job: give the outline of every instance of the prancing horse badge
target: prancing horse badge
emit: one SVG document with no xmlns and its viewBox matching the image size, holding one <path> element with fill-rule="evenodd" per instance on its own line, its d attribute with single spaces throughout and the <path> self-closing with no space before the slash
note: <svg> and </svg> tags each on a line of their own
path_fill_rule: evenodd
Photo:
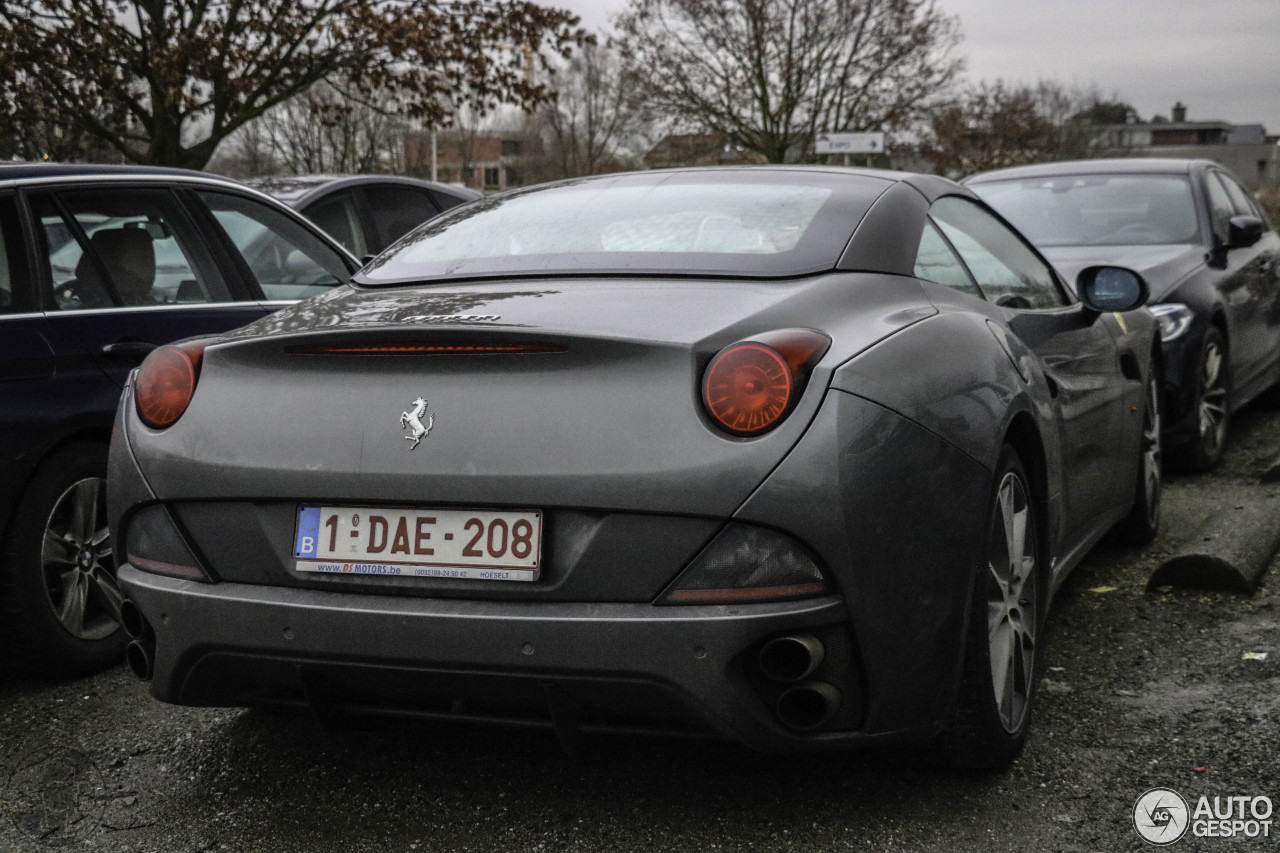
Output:
<svg viewBox="0 0 1280 853">
<path fill-rule="evenodd" d="M 427 408 L 427 402 L 423 397 L 419 397 L 413 401 L 411 409 L 401 413 L 400 420 L 401 427 L 409 429 L 410 435 L 403 437 L 413 443 L 409 449 L 415 449 L 421 439 L 428 435 L 434 423 L 434 415 L 429 415 L 425 426 L 421 418 Z"/>
</svg>

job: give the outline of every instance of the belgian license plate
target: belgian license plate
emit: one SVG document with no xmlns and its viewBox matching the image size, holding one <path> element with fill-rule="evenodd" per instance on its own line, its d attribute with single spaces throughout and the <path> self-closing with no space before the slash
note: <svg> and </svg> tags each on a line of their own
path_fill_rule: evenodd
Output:
<svg viewBox="0 0 1280 853">
<path fill-rule="evenodd" d="M 522 581 L 537 581 L 540 571 L 542 513 L 538 511 L 499 511 L 392 507 L 300 506 L 298 516 L 294 553 L 297 571 L 356 575 Z"/>
</svg>

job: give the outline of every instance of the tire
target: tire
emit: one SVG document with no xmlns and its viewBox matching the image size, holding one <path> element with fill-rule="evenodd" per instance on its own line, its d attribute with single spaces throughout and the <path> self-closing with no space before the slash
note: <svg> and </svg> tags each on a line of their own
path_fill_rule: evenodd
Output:
<svg viewBox="0 0 1280 853">
<path fill-rule="evenodd" d="M 8 647 L 7 663 L 18 671 L 55 676 L 84 675 L 120 662 L 127 638 L 119 623 L 120 596 L 107 526 L 105 496 L 106 446 L 84 442 L 57 451 L 37 469 L 19 502 L 0 559 L 0 637 Z"/>
<path fill-rule="evenodd" d="M 1142 431 L 1139 444 L 1139 458 L 1134 493 L 1134 502 L 1129 514 L 1113 528 L 1112 535 L 1115 543 L 1133 546 L 1143 546 L 1153 541 L 1158 532 L 1163 485 L 1161 431 L 1163 425 L 1162 380 L 1156 363 L 1153 363 L 1147 382 L 1142 419 Z"/>
<path fill-rule="evenodd" d="M 1228 352 L 1225 340 L 1217 327 L 1210 327 L 1204 338 L 1196 368 L 1194 409 L 1197 417 L 1196 436 L 1180 450 L 1179 456 L 1184 468 L 1191 473 L 1204 473 L 1220 465 L 1224 451 L 1229 418 L 1230 382 Z"/>
<path fill-rule="evenodd" d="M 964 770 L 991 770 L 1005 767 L 1021 753 L 1028 732 L 1035 689 L 1036 662 L 1044 599 L 1043 558 L 1040 546 L 1038 509 L 1031 497 L 1030 483 L 1017 453 L 1006 444 L 1000 456 L 989 507 L 985 557 L 976 574 L 970 606 L 961 682 L 954 716 L 941 744 L 951 766 Z"/>
</svg>

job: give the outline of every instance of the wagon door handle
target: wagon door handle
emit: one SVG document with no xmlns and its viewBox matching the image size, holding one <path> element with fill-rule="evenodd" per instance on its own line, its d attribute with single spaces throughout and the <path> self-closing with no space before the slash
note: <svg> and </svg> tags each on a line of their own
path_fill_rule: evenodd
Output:
<svg viewBox="0 0 1280 853">
<path fill-rule="evenodd" d="M 136 357 L 143 357 L 158 348 L 156 344 L 140 341 L 121 340 L 116 342 L 103 345 L 101 349 L 104 354 L 115 356 Z"/>
</svg>

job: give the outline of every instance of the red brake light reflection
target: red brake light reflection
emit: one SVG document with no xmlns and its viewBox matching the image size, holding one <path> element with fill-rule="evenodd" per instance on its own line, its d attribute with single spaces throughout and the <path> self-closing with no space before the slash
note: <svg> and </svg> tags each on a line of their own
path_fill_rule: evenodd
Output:
<svg viewBox="0 0 1280 853">
<path fill-rule="evenodd" d="M 726 348 L 713 359 L 706 371 L 703 384 L 703 399 L 708 411 L 716 422 L 728 431 L 740 435 L 755 435 L 767 430 L 776 424 L 787 410 L 793 386 L 793 374 L 785 359 L 774 349 L 759 343 L 747 342 Z"/>
<path fill-rule="evenodd" d="M 555 353 L 564 352 L 566 347 L 562 345 L 527 342 L 436 341 L 412 342 L 408 341 L 391 341 L 387 342 L 349 343 L 337 343 L 289 346 L 285 351 L 291 354 L 318 355 L 406 355 L 451 354 L 521 353 Z"/>
<path fill-rule="evenodd" d="M 202 354 L 208 341 L 195 341 L 184 344 L 161 347 L 147 356 L 139 370 L 135 383 L 135 397 L 137 412 L 145 424 L 157 429 L 167 428 L 177 421 L 186 410 L 194 393 Z"/>
</svg>

